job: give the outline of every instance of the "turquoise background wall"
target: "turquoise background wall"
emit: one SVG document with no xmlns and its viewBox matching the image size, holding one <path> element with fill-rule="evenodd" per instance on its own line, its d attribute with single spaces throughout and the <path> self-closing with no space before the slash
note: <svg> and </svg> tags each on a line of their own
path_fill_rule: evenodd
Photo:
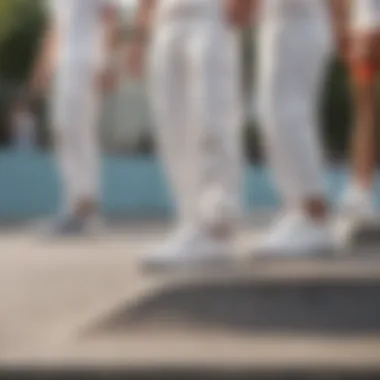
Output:
<svg viewBox="0 0 380 380">
<path fill-rule="evenodd" d="M 109 156 L 104 159 L 102 170 L 103 180 L 103 208 L 106 214 L 121 217 L 136 217 L 169 215 L 173 210 L 173 204 L 168 185 L 163 174 L 161 166 L 155 158 L 133 158 Z M 59 204 L 60 190 L 58 175 L 56 171 L 54 158 L 49 154 L 34 152 L 25 152 L 5 151 L 0 154 L 0 219 L 19 219 L 47 215 L 55 212 Z M 247 167 L 244 188 L 244 203 L 247 213 L 256 209 L 270 209 L 279 205 L 279 200 L 271 179 L 269 171 L 264 167 Z M 339 195 L 347 179 L 347 170 L 335 168 L 328 171 L 326 175 L 330 199 L 335 201 Z M 380 199 L 380 182 L 378 178 L 377 185 L 377 198 L 378 204 Z"/>
</svg>

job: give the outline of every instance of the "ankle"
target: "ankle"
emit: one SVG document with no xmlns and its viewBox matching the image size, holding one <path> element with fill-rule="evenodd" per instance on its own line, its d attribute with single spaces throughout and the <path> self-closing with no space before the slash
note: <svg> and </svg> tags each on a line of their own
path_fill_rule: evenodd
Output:
<svg viewBox="0 0 380 380">
<path fill-rule="evenodd" d="M 310 199 L 305 201 L 303 205 L 303 210 L 306 216 L 315 221 L 320 222 L 325 222 L 328 216 L 329 208 L 327 200 L 323 198 L 313 198 L 315 199 Z"/>
<path fill-rule="evenodd" d="M 205 231 L 214 237 L 219 240 L 228 240 L 232 238 L 236 233 L 236 229 L 233 223 L 232 223 L 228 221 L 219 221 L 219 222 L 211 224 L 205 224 L 204 227 Z"/>
<path fill-rule="evenodd" d="M 372 180 L 359 179 L 354 181 L 348 186 L 349 190 L 358 193 L 366 193 L 368 194 L 372 192 L 373 182 Z"/>
<path fill-rule="evenodd" d="M 77 202 L 77 203 L 74 209 L 74 212 L 78 217 L 85 218 L 95 215 L 98 211 L 98 203 L 96 200 L 90 199 L 82 199 Z"/>
</svg>

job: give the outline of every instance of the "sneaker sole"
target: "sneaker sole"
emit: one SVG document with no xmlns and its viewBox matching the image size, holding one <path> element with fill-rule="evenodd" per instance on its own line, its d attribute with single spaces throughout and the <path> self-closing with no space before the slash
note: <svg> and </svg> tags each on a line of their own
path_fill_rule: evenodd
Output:
<svg viewBox="0 0 380 380">
<path fill-rule="evenodd" d="M 251 257 L 254 262 L 260 261 L 281 260 L 285 260 L 320 259 L 333 259 L 339 257 L 340 250 L 337 247 L 327 246 L 326 247 L 322 247 L 311 250 L 291 251 L 281 250 L 283 251 L 275 250 L 268 250 L 264 252 L 257 251 L 253 253 Z"/>
<path fill-rule="evenodd" d="M 147 260 L 140 263 L 140 268 L 143 272 L 150 273 L 164 273 L 181 271 L 192 271 L 196 270 L 197 272 L 205 270 L 207 271 L 214 270 L 219 270 L 224 269 L 230 266 L 234 263 L 233 257 L 229 255 L 214 255 L 216 256 L 204 257 L 198 259 L 179 261 L 161 261 Z"/>
</svg>

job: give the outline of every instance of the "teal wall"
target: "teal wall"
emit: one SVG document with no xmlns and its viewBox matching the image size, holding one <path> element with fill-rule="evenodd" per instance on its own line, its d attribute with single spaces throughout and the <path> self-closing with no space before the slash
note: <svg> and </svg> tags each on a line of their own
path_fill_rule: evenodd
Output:
<svg viewBox="0 0 380 380">
<path fill-rule="evenodd" d="M 31 152 L 1 152 L 0 157 L 0 219 L 5 220 L 47 215 L 55 212 L 58 206 L 60 194 L 59 183 L 54 160 L 50 155 Z M 163 175 L 161 167 L 155 159 L 145 158 L 105 157 L 103 165 L 103 205 L 105 213 L 117 216 L 155 216 L 164 215 L 172 212 L 173 208 L 169 189 Z M 267 170 L 261 167 L 249 167 L 246 171 L 244 194 L 245 209 L 249 211 L 261 208 L 272 208 L 278 205 L 278 199 Z M 339 194 L 346 180 L 346 170 L 330 170 L 327 174 L 328 185 L 330 198 L 335 200 Z"/>
</svg>

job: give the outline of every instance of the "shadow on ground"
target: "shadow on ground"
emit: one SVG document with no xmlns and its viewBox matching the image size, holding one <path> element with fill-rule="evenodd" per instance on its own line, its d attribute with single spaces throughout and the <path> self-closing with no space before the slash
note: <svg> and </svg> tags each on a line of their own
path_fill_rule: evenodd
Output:
<svg viewBox="0 0 380 380">
<path fill-rule="evenodd" d="M 221 329 L 239 333 L 276 332 L 324 333 L 329 334 L 380 334 L 380 277 L 347 278 L 341 279 L 328 278 L 298 279 L 263 278 L 231 276 L 222 276 L 214 281 L 199 280 L 176 282 L 156 290 L 134 303 L 127 302 L 107 314 L 87 330 L 85 334 L 121 334 L 148 328 L 170 328 L 174 326 L 186 328 L 209 329 Z"/>
</svg>

